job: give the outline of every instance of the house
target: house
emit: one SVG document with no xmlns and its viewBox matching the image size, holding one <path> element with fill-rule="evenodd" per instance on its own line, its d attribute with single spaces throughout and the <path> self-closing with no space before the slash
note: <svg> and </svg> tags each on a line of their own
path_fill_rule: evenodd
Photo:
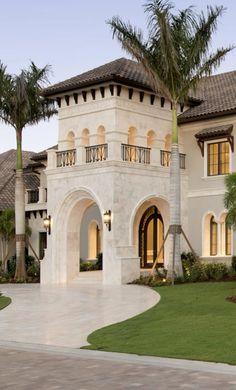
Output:
<svg viewBox="0 0 236 390">
<path fill-rule="evenodd" d="M 109 284 L 127 283 L 140 275 L 140 269 L 151 268 L 158 254 L 159 266 L 168 266 L 170 248 L 168 239 L 160 253 L 164 237 L 168 229 L 170 210 L 169 175 L 171 160 L 171 104 L 167 99 L 154 93 L 150 81 L 140 65 L 133 61 L 122 58 L 44 89 L 44 95 L 58 102 L 58 149 L 48 149 L 47 167 L 45 171 L 47 186 L 47 211 L 51 227 L 47 239 L 47 247 L 41 266 L 41 283 L 65 283 L 77 277 L 80 271 L 80 259 L 94 259 L 99 252 L 103 252 L 103 282 Z M 194 249 L 203 261 L 219 261 L 230 262 L 236 241 L 231 230 L 225 223 L 227 212 L 223 206 L 224 176 L 235 169 L 234 137 L 236 121 L 236 71 L 210 77 L 202 81 L 196 90 L 178 110 L 181 178 L 181 216 L 183 228 Z M 182 240 L 182 249 L 188 249 Z"/>
</svg>

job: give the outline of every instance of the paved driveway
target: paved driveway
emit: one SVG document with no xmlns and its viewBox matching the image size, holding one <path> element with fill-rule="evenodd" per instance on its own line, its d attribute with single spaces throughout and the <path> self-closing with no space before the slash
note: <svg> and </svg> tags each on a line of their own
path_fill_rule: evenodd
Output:
<svg viewBox="0 0 236 390">
<path fill-rule="evenodd" d="M 1 288 L 5 295 L 12 297 L 12 304 L 0 312 L 0 341 L 11 341 L 77 348 L 87 344 L 86 340 L 88 335 L 95 330 L 110 324 L 118 322 L 143 312 L 157 303 L 159 299 L 159 295 L 152 290 L 141 286 L 129 285 L 117 286 L 113 287 L 109 286 L 102 286 L 101 283 L 93 283 L 89 284 L 86 280 L 86 283 L 74 283 L 67 286 L 61 286 L 47 287 L 34 284 L 30 285 L 2 285 Z"/>
</svg>

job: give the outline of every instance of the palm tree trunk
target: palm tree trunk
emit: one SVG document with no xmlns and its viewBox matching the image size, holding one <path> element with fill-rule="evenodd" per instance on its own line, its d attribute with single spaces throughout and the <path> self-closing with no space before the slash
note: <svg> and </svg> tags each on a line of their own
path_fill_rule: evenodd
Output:
<svg viewBox="0 0 236 390">
<path fill-rule="evenodd" d="M 15 185 L 15 221 L 16 243 L 16 266 L 15 279 L 19 281 L 25 281 L 26 276 L 25 263 L 25 193 L 23 175 L 22 150 L 22 129 L 16 130 L 17 146 L 16 172 Z"/>
<path fill-rule="evenodd" d="M 174 279 L 174 275 L 181 277 L 183 274 L 180 251 L 180 244 L 181 222 L 181 190 L 180 171 L 179 150 L 178 139 L 177 116 L 177 109 L 176 104 L 173 104 L 172 115 L 172 138 L 171 155 L 170 178 L 170 244 L 170 252 L 169 257 L 168 272 L 167 276 Z"/>
</svg>

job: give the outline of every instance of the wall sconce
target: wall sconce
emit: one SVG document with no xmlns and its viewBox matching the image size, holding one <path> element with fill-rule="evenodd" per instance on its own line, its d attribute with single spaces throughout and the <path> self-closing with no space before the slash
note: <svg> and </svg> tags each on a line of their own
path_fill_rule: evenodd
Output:
<svg viewBox="0 0 236 390">
<path fill-rule="evenodd" d="M 104 217 L 103 219 L 104 223 L 106 226 L 109 232 L 110 230 L 111 232 L 111 210 L 107 210 L 107 212 L 106 210 L 103 216 Z"/>
<path fill-rule="evenodd" d="M 50 236 L 51 233 L 51 217 L 49 214 L 43 221 L 44 227 L 47 231 Z"/>
</svg>

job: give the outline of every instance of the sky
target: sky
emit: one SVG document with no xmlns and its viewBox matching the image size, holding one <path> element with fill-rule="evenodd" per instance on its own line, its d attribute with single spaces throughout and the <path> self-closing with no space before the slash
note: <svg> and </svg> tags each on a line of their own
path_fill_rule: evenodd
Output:
<svg viewBox="0 0 236 390">
<path fill-rule="evenodd" d="M 54 84 L 121 57 L 128 57 L 126 53 L 121 49 L 120 45 L 112 36 L 111 29 L 105 22 L 113 16 L 119 16 L 125 21 L 129 21 L 146 32 L 146 16 L 143 8 L 144 0 L 14 0 L 0 0 L 0 34 L 1 38 L 0 53 L 0 61 L 6 65 L 9 73 L 18 74 L 22 68 L 27 68 L 31 60 L 40 68 L 47 64 L 51 65 L 50 83 Z M 217 47 L 227 46 L 231 44 L 236 44 L 236 29 L 235 25 L 236 15 L 236 0 L 199 0 L 195 3 L 191 0 L 172 0 L 178 9 L 183 9 L 191 5 L 195 5 L 197 11 L 206 10 L 206 5 L 223 5 L 226 9 L 223 16 L 220 20 L 217 31 L 214 37 L 213 50 Z M 42 122 L 35 126 L 25 128 L 23 134 L 23 149 L 38 152 L 56 144 L 58 131 L 57 116 L 48 122 Z M 0 122 L 0 153 L 15 147 L 15 133 L 13 128 L 5 126 Z M 236 49 L 230 53 L 217 71 L 219 73 L 236 70 Z"/>
</svg>

